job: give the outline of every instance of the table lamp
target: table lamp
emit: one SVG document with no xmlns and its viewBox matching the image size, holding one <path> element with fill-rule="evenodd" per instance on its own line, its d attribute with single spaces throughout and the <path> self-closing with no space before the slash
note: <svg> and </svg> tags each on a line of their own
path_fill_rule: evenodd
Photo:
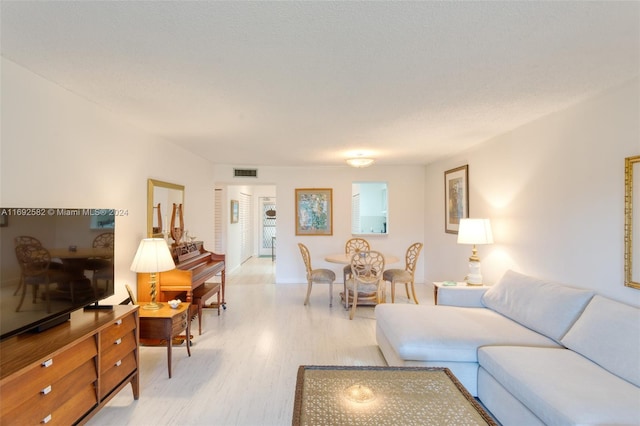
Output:
<svg viewBox="0 0 640 426">
<path fill-rule="evenodd" d="M 150 289 L 151 301 L 141 307 L 144 309 L 155 310 L 163 306 L 156 302 L 157 291 L 156 284 L 157 273 L 174 269 L 175 264 L 166 242 L 163 238 L 146 238 L 141 241 L 131 266 L 131 270 L 138 273 L 150 273 Z"/>
<path fill-rule="evenodd" d="M 473 244 L 472 255 L 469 259 L 469 272 L 466 278 L 467 285 L 483 285 L 481 270 L 480 260 L 477 254 L 476 244 L 493 244 L 493 236 L 489 219 L 468 219 L 462 218 L 459 225 L 457 244 Z"/>
</svg>

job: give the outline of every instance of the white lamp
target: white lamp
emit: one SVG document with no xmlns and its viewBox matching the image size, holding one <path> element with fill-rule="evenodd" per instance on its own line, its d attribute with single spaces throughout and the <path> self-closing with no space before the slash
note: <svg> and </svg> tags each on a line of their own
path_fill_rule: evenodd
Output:
<svg viewBox="0 0 640 426">
<path fill-rule="evenodd" d="M 493 244 L 493 236 L 489 219 L 468 219 L 462 218 L 459 225 L 457 244 L 473 244 L 472 255 L 469 259 L 469 273 L 466 278 L 467 285 L 483 285 L 481 271 L 480 260 L 477 254 L 476 244 Z"/>
<path fill-rule="evenodd" d="M 150 273 L 150 288 L 151 302 L 141 307 L 144 309 L 159 309 L 162 305 L 156 302 L 157 291 L 156 288 L 156 273 L 175 269 L 175 264 L 166 242 L 163 238 L 146 238 L 141 241 L 133 261 L 130 269 L 135 272 L 142 273 Z"/>
</svg>

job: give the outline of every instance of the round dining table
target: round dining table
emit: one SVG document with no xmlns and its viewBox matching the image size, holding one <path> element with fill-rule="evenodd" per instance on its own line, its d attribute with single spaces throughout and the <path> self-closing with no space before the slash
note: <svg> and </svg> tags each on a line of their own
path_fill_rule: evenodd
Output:
<svg viewBox="0 0 640 426">
<path fill-rule="evenodd" d="M 345 253 L 337 253 L 335 254 L 330 254 L 325 256 L 324 260 L 331 263 L 343 264 L 345 265 L 350 264 L 354 253 L 349 254 Z M 383 252 L 383 256 L 385 260 L 385 265 L 390 264 L 396 263 L 400 260 L 397 256 L 385 254 Z"/>
<path fill-rule="evenodd" d="M 346 254 L 348 253 L 338 253 L 326 255 L 324 259 L 326 261 L 332 263 L 347 265 L 350 264 L 354 253 Z M 397 256 L 382 253 L 385 260 L 385 265 L 396 263 L 400 260 Z M 345 309 L 348 309 L 348 305 L 345 300 L 345 295 L 347 291 L 346 287 L 346 283 L 343 283 L 344 290 L 340 294 L 342 300 L 345 305 Z M 368 305 L 371 303 L 363 303 L 363 305 Z"/>
</svg>

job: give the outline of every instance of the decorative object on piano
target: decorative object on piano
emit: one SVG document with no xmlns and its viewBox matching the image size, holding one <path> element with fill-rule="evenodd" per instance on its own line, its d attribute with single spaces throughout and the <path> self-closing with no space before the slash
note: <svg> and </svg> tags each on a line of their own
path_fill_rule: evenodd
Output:
<svg viewBox="0 0 640 426">
<path fill-rule="evenodd" d="M 296 235 L 332 235 L 332 189 L 303 188 L 301 189 L 295 188 L 296 210 Z"/>
<path fill-rule="evenodd" d="M 181 300 L 179 299 L 175 299 L 167 302 L 170 306 L 172 309 L 176 309 L 180 306 L 181 302 Z"/>
<path fill-rule="evenodd" d="M 230 207 L 230 222 L 233 223 L 237 223 L 239 220 L 239 204 L 238 200 L 231 200 Z"/>
<path fill-rule="evenodd" d="M 156 213 L 154 216 L 157 219 L 152 229 L 153 229 L 153 234 L 160 234 L 163 232 L 162 221 L 161 203 L 158 203 L 158 205 L 153 207 L 153 208 Z"/>
<path fill-rule="evenodd" d="M 174 241 L 173 245 L 179 245 L 181 241 L 184 232 L 184 228 L 183 209 L 182 204 L 178 204 L 174 203 L 173 208 L 171 220 L 171 236 Z M 179 226 L 175 223 L 179 220 Z"/>
<path fill-rule="evenodd" d="M 165 240 L 161 238 L 146 238 L 141 241 L 133 261 L 130 269 L 135 272 L 142 273 L 150 273 L 150 289 L 151 301 L 141 307 L 144 309 L 159 309 L 162 305 L 157 302 L 157 292 L 156 285 L 157 273 L 174 269 L 175 265 L 174 261 Z"/>
</svg>

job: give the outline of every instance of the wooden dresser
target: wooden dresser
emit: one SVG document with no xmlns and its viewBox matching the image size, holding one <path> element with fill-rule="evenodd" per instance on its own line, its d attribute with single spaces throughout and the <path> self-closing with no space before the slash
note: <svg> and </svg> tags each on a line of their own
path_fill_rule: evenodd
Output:
<svg viewBox="0 0 640 426">
<path fill-rule="evenodd" d="M 0 341 L 0 425 L 34 425 L 39 424 L 60 425 L 83 424 L 106 404 L 111 398 L 130 383 L 135 400 L 139 398 L 139 325 L 138 306 L 127 306 L 117 305 L 113 310 L 81 311 L 72 312 L 70 321 L 40 333 L 27 333 Z"/>
</svg>

